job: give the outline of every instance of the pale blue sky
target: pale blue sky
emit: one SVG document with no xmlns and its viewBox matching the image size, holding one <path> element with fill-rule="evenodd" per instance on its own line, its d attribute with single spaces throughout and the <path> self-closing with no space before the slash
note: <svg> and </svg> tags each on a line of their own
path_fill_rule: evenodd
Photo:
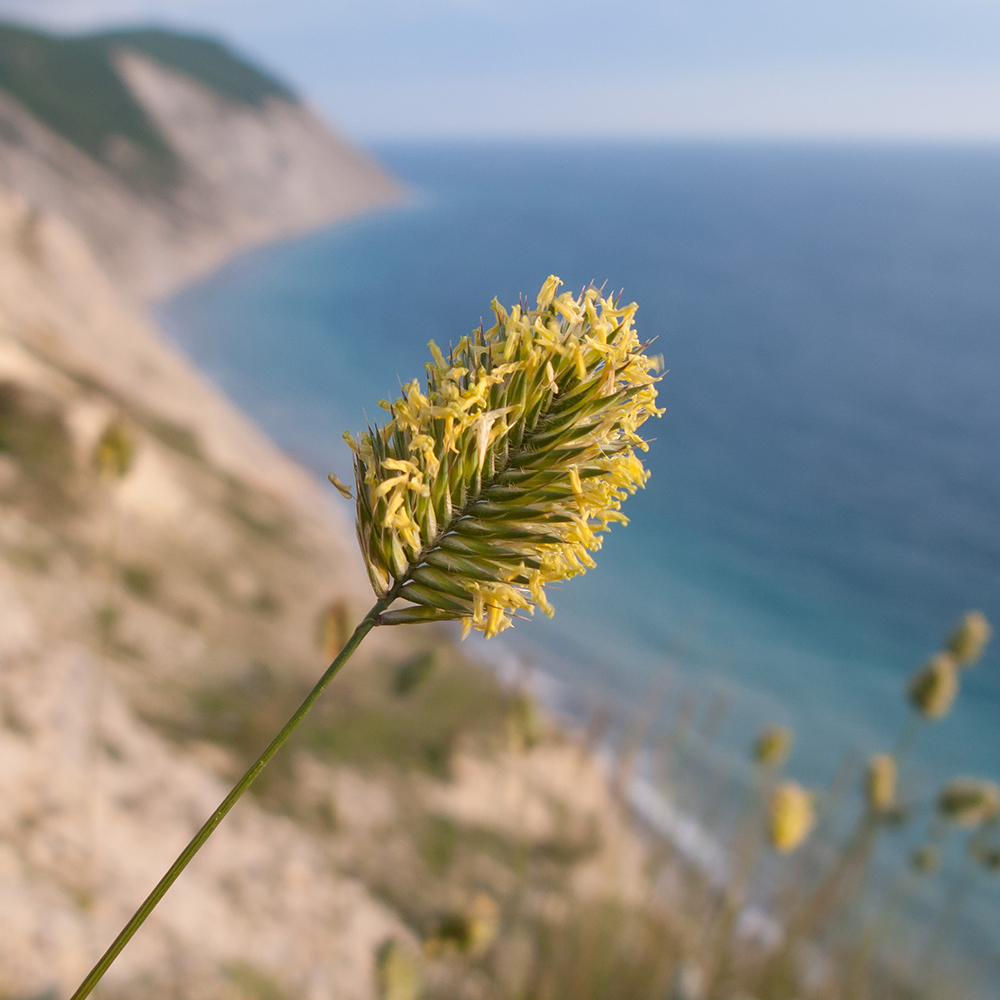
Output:
<svg viewBox="0 0 1000 1000">
<path fill-rule="evenodd" d="M 745 136 L 1000 140 L 1000 0 L 574 0 L 134 0 L 0 0 L 0 14 L 63 28 L 156 22 L 217 32 L 285 78 L 348 133 L 363 140 L 397 136 Z"/>
</svg>

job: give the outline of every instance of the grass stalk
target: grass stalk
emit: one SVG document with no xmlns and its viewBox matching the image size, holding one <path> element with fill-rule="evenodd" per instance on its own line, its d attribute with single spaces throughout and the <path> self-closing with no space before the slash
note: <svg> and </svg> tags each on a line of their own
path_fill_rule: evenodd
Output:
<svg viewBox="0 0 1000 1000">
<path fill-rule="evenodd" d="M 375 604 L 358 626 L 347 642 L 296 711 L 199 830 L 146 898 L 73 995 L 71 1000 L 83 1000 L 93 991 L 115 960 L 199 850 L 293 732 L 335 676 L 352 655 L 362 640 L 375 625 L 379 615 L 396 595 L 390 594 Z"/>
</svg>

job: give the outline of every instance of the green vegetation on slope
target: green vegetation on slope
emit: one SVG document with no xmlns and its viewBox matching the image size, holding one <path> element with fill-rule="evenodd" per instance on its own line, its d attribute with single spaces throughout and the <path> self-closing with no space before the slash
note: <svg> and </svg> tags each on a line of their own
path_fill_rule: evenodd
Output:
<svg viewBox="0 0 1000 1000">
<path fill-rule="evenodd" d="M 68 471 L 72 466 L 72 442 L 60 407 L 51 397 L 10 380 L 2 380 L 0 384 L 0 454 L 16 465 L 21 474 L 0 491 L 3 502 L 20 501 L 35 517 L 69 510 L 71 492 Z"/>
<path fill-rule="evenodd" d="M 493 676 L 446 644 L 434 649 L 419 649 L 401 663 L 389 660 L 369 663 L 364 670 L 345 674 L 337 691 L 332 692 L 303 723 L 296 740 L 323 762 L 422 772 L 439 777 L 446 777 L 455 747 L 463 741 L 491 750 L 508 742 L 507 721 L 516 702 L 515 696 L 499 687 Z M 184 721 L 153 719 L 171 736 L 220 743 L 235 751 L 244 763 L 250 763 L 278 726 L 303 699 L 302 683 L 261 662 L 251 663 L 244 673 L 193 692 L 192 712 Z M 257 789 L 265 798 L 288 777 L 281 771 L 291 758 L 275 761 Z M 399 690 L 398 676 L 409 671 L 418 660 L 428 665 L 406 690 Z"/>
<path fill-rule="evenodd" d="M 32 113 L 36 118 L 95 159 L 110 166 L 130 182 L 163 185 L 175 179 L 178 170 L 174 154 L 114 69 L 109 44 L 95 37 L 61 38 L 6 24 L 0 27 L 0 86 Z"/>
<path fill-rule="evenodd" d="M 218 94 L 234 102 L 259 107 L 267 97 L 275 97 L 297 103 L 297 96 L 279 81 L 240 59 L 219 42 L 210 38 L 181 35 L 160 28 L 109 32 L 93 37 L 112 48 L 129 48 L 145 54 L 166 66 L 190 76 Z"/>
<path fill-rule="evenodd" d="M 294 94 L 277 81 L 239 59 L 217 41 L 155 29 L 113 32 L 79 37 L 60 37 L 12 25 L 0 25 L 0 87 L 30 111 L 36 118 L 95 159 L 107 165 L 133 186 L 163 188 L 178 180 L 179 165 L 173 151 L 116 71 L 113 60 L 116 49 L 131 48 L 195 79 L 227 100 L 257 107 L 269 96 L 295 101 Z"/>
</svg>

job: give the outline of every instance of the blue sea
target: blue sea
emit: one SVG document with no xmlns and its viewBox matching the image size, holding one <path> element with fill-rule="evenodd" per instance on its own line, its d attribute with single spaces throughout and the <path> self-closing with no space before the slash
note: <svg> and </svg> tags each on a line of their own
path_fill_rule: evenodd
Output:
<svg viewBox="0 0 1000 1000">
<path fill-rule="evenodd" d="M 661 689 L 727 692 L 732 709 L 721 738 L 740 749 L 765 720 L 791 724 L 800 735 L 789 770 L 806 782 L 829 782 L 844 751 L 887 749 L 903 725 L 905 680 L 938 646 L 961 613 L 977 607 L 1000 626 L 1000 148 L 749 144 L 497 144 L 385 145 L 375 153 L 408 187 L 406 203 L 335 228 L 249 253 L 160 307 L 160 317 L 172 338 L 279 443 L 319 473 L 349 474 L 349 453 L 340 435 L 379 415 L 375 402 L 422 372 L 429 338 L 446 345 L 478 326 L 494 294 L 507 304 L 534 293 L 551 272 L 576 289 L 594 280 L 639 303 L 637 326 L 669 368 L 659 388 L 666 415 L 651 424 L 649 487 L 625 504 L 632 525 L 608 535 L 596 569 L 555 595 L 556 618 L 521 622 L 498 642 L 578 690 L 639 705 Z M 959 773 L 1000 777 L 1000 641 L 964 679 L 953 715 L 922 733 L 915 755 L 921 785 Z"/>
</svg>

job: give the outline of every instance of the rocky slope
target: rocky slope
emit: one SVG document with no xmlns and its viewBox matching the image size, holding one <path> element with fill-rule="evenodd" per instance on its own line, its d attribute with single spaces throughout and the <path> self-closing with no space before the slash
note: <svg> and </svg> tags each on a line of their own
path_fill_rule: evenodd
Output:
<svg viewBox="0 0 1000 1000">
<path fill-rule="evenodd" d="M 301 100 L 217 46 L 165 32 L 138 32 L 62 40 L 19 29 L 0 27 L 0 184 L 70 221 L 83 235 L 118 287 L 143 300 L 160 297 L 214 268 L 233 253 L 259 243 L 331 223 L 399 198 L 400 187 L 376 164 L 342 141 Z M 111 103 L 118 117 L 106 118 Z"/>
<path fill-rule="evenodd" d="M 344 520 L 307 474 L 281 455 L 119 299 L 80 238 L 62 222 L 6 194 L 0 200 L 0 687 L 2 764 L 0 990 L 4 996 L 34 996 L 53 986 L 64 996 L 184 841 L 226 790 L 213 771 L 164 742 L 136 714 L 186 706 L 185 689 L 249 668 L 313 674 L 323 655 L 314 642 L 316 615 L 330 600 L 360 608 L 369 596 Z M 119 982 L 190 974 L 209 991 L 232 960 L 310 971 L 297 981 L 304 995 L 370 995 L 372 950 L 398 921 L 356 884 L 332 873 L 326 844 L 248 805 L 121 965 Z M 102 482 L 92 465 L 95 444 L 110 420 L 125 428 L 135 450 L 132 468 L 120 481 Z"/>
</svg>

